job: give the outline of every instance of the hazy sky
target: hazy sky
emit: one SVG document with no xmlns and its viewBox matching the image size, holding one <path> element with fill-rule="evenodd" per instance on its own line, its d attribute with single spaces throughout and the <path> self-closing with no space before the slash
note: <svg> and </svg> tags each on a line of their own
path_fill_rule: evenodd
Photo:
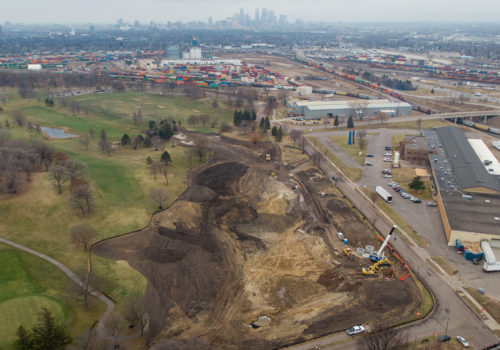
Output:
<svg viewBox="0 0 500 350">
<path fill-rule="evenodd" d="M 157 22 L 198 20 L 207 21 L 210 15 L 215 21 L 229 16 L 243 8 L 253 18 L 256 7 L 265 7 L 274 10 L 276 15 L 286 14 L 289 20 L 294 20 L 298 17 L 305 20 L 312 20 L 352 22 L 456 21 L 477 22 L 498 22 L 500 18 L 500 0 L 278 0 L 270 1 L 258 0 L 252 1 L 230 0 L 34 0 L 0 0 L 0 22 L 9 21 L 15 23 L 115 23 L 119 17 L 127 21 L 139 20 L 145 24 L 152 20 Z"/>
</svg>

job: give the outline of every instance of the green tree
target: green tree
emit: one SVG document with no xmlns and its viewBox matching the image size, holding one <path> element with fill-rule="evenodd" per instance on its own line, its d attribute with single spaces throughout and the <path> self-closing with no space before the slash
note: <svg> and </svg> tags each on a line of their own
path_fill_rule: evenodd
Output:
<svg viewBox="0 0 500 350">
<path fill-rule="evenodd" d="M 278 130 L 277 126 L 275 126 L 277 125 L 273 126 L 271 134 L 273 135 L 271 136 L 277 136 Z"/>
<path fill-rule="evenodd" d="M 266 131 L 268 128 L 269 130 L 271 126 L 270 121 L 268 117 L 266 117 L 265 119 L 265 123 Z"/>
<path fill-rule="evenodd" d="M 339 120 L 338 115 L 335 116 L 334 125 L 335 127 L 339 126 Z"/>
<path fill-rule="evenodd" d="M 129 145 L 131 141 L 129 136 L 127 135 L 129 134 L 124 134 L 121 139 L 121 145 Z"/>
<path fill-rule="evenodd" d="M 432 88 L 430 92 L 433 94 L 435 93 L 434 89 Z"/>
<path fill-rule="evenodd" d="M 279 127 L 275 136 L 277 142 L 281 142 L 281 141 L 283 137 L 284 133 L 281 127 Z"/>
<path fill-rule="evenodd" d="M 419 176 L 415 176 L 409 184 L 409 188 L 415 190 L 423 190 L 425 189 L 425 185 L 423 181 Z"/>
<path fill-rule="evenodd" d="M 251 119 L 255 121 L 257 118 L 257 116 L 255 110 L 252 110 L 252 112 Z"/>
<path fill-rule="evenodd" d="M 38 315 L 37 323 L 32 327 L 31 331 L 26 330 L 24 327 L 20 326 L 17 331 L 17 338 L 14 344 L 16 350 L 22 350 L 26 349 L 33 350 L 63 350 L 65 346 L 71 343 L 71 339 L 65 326 L 57 322 L 51 311 L 45 307 L 42 307 Z"/>
<path fill-rule="evenodd" d="M 171 158 L 171 157 L 167 151 L 164 151 L 161 156 L 161 160 L 166 164 L 170 163 L 172 161 Z"/>
<path fill-rule="evenodd" d="M 260 121 L 259 127 L 264 131 L 265 131 L 266 127 L 265 120 L 263 117 Z"/>
<path fill-rule="evenodd" d="M 151 165 L 153 161 L 149 155 L 146 159 L 146 164 L 150 165 L 150 163 Z"/>
<path fill-rule="evenodd" d="M 354 124 L 352 116 L 349 116 L 347 124 L 348 129 L 349 128 L 354 128 Z"/>
<path fill-rule="evenodd" d="M 30 333 L 21 325 L 20 324 L 16 332 L 17 337 L 14 343 L 14 349 L 19 350 L 28 350 L 32 349 L 32 341 Z"/>
</svg>

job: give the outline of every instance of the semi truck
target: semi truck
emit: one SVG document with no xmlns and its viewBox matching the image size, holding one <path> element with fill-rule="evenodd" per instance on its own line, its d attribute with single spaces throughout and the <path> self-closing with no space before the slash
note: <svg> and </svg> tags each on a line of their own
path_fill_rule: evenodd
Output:
<svg viewBox="0 0 500 350">
<path fill-rule="evenodd" d="M 376 186 L 376 191 L 386 202 L 391 203 L 392 201 L 392 195 L 381 186 Z"/>
</svg>

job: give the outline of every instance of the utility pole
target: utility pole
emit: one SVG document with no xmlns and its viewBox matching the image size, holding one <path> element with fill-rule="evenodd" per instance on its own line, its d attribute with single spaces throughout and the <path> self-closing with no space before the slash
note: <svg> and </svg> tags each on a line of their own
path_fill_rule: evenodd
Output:
<svg viewBox="0 0 500 350">
<path fill-rule="evenodd" d="M 448 327 L 449 319 L 448 317 L 447 321 L 445 333 L 446 336 L 447 334 Z"/>
</svg>

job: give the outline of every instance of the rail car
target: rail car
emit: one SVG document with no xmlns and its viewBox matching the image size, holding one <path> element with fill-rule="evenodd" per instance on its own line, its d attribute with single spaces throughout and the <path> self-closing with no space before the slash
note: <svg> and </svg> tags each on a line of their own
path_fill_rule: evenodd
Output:
<svg viewBox="0 0 500 350">
<path fill-rule="evenodd" d="M 491 127 L 483 124 L 473 122 L 468 120 L 462 119 L 461 122 L 464 125 L 480 130 L 489 132 L 498 135 L 500 135 L 500 129 L 498 128 Z"/>
</svg>

